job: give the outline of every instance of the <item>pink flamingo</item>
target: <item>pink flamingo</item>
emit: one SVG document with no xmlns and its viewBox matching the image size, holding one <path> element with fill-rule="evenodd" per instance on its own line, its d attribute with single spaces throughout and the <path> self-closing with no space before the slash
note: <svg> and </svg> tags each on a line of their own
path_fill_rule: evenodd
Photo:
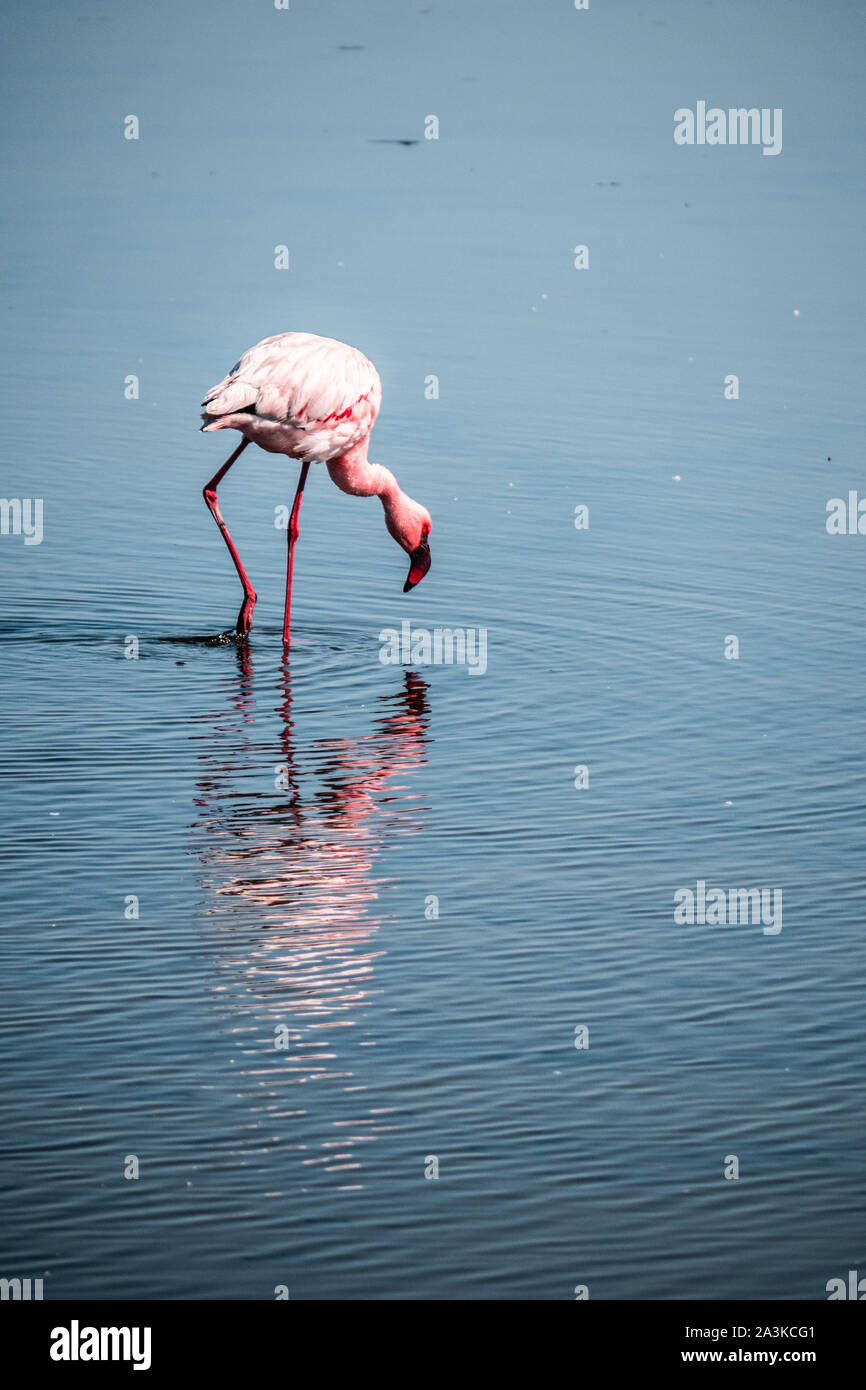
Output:
<svg viewBox="0 0 866 1390">
<path fill-rule="evenodd" d="M 394 475 L 386 468 L 367 461 L 369 438 L 381 401 L 381 383 L 375 367 L 360 351 L 335 340 L 304 333 L 284 333 L 264 340 L 247 350 L 225 379 L 211 389 L 203 400 L 203 433 L 231 427 L 240 431 L 244 440 L 205 487 L 202 493 L 227 545 L 245 593 L 237 621 L 237 636 L 245 639 L 251 627 L 256 597 L 218 506 L 217 486 L 250 442 L 302 462 L 288 530 L 288 551 L 283 643 L 289 647 L 294 546 L 299 533 L 298 514 L 311 461 L 326 461 L 330 477 L 342 491 L 357 496 L 378 496 L 383 505 L 387 530 L 411 558 L 404 593 L 414 587 L 431 568 L 428 538 L 433 525 L 429 512 L 401 490 Z"/>
</svg>

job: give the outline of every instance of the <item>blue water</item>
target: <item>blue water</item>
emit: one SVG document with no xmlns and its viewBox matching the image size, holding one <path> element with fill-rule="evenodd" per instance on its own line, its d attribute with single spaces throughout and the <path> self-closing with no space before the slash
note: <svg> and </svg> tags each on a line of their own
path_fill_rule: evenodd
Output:
<svg viewBox="0 0 866 1390">
<path fill-rule="evenodd" d="M 46 1298 L 271 1299 L 476 1299 L 673 1298 L 822 1299 L 829 1279 L 866 1266 L 862 1050 L 864 949 L 863 536 L 826 533 L 826 502 L 866 486 L 863 468 L 863 12 L 854 4 L 662 4 L 374 3 L 113 5 L 11 6 L 6 23 L 4 189 L 3 496 L 44 499 L 43 542 L 0 536 L 3 742 L 2 1277 L 44 1277 Z M 378 364 L 385 395 L 371 450 L 434 515 L 432 572 L 411 596 L 377 502 L 346 497 L 314 468 L 302 509 L 290 663 L 279 646 L 286 536 L 273 519 L 295 490 L 296 465 L 249 449 L 219 491 L 222 508 L 260 597 L 248 647 L 204 641 L 232 626 L 241 593 L 199 490 L 229 453 L 229 436 L 199 436 L 198 401 L 249 344 L 291 327 L 353 342 Z M 674 145 L 673 110 L 699 101 L 784 109 L 783 152 Z M 782 931 L 675 923 L 674 893 L 701 880 L 711 888 L 781 888 Z M 415 628 L 486 628 L 488 667 L 382 664 L 379 633 L 408 617 Z"/>
</svg>

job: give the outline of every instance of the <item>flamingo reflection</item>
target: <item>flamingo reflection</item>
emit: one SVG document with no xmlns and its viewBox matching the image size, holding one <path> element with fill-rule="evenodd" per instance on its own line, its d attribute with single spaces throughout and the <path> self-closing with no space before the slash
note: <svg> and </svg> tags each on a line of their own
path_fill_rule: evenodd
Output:
<svg viewBox="0 0 866 1390">
<path fill-rule="evenodd" d="M 202 742 L 193 834 L 206 900 L 205 931 L 219 967 L 218 996 L 241 1040 L 247 1076 L 264 1077 L 269 1096 L 258 1094 L 270 1116 L 307 1113 L 277 1109 L 285 1085 L 331 1080 L 351 1081 L 360 1056 L 355 1049 L 372 1041 L 365 1015 L 371 1001 L 378 932 L 381 923 L 380 892 L 390 881 L 378 861 L 398 837 L 416 835 L 424 826 L 425 805 L 412 780 L 428 755 L 428 686 L 415 672 L 406 672 L 399 690 L 379 697 L 368 716 L 368 731 L 357 736 L 321 737 L 304 742 L 295 725 L 290 669 L 282 664 L 276 732 L 270 710 L 257 711 L 250 644 L 237 646 L 237 666 L 224 708 L 205 717 L 193 736 Z M 345 1120 L 347 1132 L 321 1147 L 347 1149 L 309 1162 L 351 1157 L 352 1143 L 372 1138 L 379 1120 Z M 286 1052 L 275 1053 L 275 1036 L 284 1029 Z"/>
</svg>

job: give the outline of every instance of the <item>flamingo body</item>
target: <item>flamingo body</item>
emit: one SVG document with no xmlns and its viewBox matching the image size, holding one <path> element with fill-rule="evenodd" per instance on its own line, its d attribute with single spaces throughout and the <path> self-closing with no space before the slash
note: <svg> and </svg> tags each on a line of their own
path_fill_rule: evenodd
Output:
<svg viewBox="0 0 866 1390">
<path fill-rule="evenodd" d="M 250 629 L 256 597 L 218 507 L 216 486 L 251 441 L 269 452 L 282 453 L 303 464 L 288 529 L 289 547 L 283 644 L 288 648 L 294 547 L 298 534 L 298 513 L 309 466 L 314 462 L 326 462 L 331 479 L 342 491 L 357 496 L 378 496 L 383 505 L 387 530 L 411 559 L 404 592 L 415 586 L 430 568 L 429 535 L 433 524 L 428 510 L 401 490 L 392 471 L 367 459 L 369 437 L 381 403 L 381 383 L 375 367 L 359 350 L 337 341 L 311 334 L 289 332 L 265 339 L 246 351 L 228 375 L 208 392 L 203 402 L 203 433 L 231 427 L 243 434 L 243 442 L 204 489 L 205 500 L 220 528 L 244 588 L 244 599 L 237 622 L 237 635 L 244 638 Z"/>
<path fill-rule="evenodd" d="M 203 433 L 227 427 L 239 429 L 246 438 L 268 451 L 284 453 L 303 462 L 328 461 L 342 455 L 369 435 L 378 413 L 382 392 L 377 368 L 358 350 L 333 339 L 292 332 L 269 337 L 246 351 L 227 377 L 208 392 L 204 400 Z"/>
</svg>

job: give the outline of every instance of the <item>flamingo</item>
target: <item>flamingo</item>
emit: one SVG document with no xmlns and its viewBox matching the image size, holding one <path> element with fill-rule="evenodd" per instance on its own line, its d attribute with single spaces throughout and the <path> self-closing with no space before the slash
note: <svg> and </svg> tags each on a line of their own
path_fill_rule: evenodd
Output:
<svg viewBox="0 0 866 1390">
<path fill-rule="evenodd" d="M 217 487 L 251 441 L 268 452 L 284 454 L 302 463 L 287 535 L 288 552 L 283 634 L 284 649 L 289 647 L 294 548 L 299 533 L 298 514 L 311 461 L 326 462 L 330 477 L 341 490 L 355 496 L 378 496 L 383 505 L 387 530 L 409 556 L 410 564 L 403 592 L 413 589 L 430 569 L 431 559 L 428 538 L 433 525 L 429 511 L 402 491 L 392 471 L 367 459 L 369 437 L 381 403 L 381 382 L 375 367 L 360 351 L 337 340 L 306 333 L 287 332 L 263 340 L 247 350 L 225 378 L 208 392 L 203 402 L 202 433 L 231 428 L 240 431 L 244 439 L 203 490 L 204 499 L 225 540 L 245 593 L 237 620 L 236 636 L 244 641 L 250 631 L 256 596 L 218 506 Z"/>
</svg>

